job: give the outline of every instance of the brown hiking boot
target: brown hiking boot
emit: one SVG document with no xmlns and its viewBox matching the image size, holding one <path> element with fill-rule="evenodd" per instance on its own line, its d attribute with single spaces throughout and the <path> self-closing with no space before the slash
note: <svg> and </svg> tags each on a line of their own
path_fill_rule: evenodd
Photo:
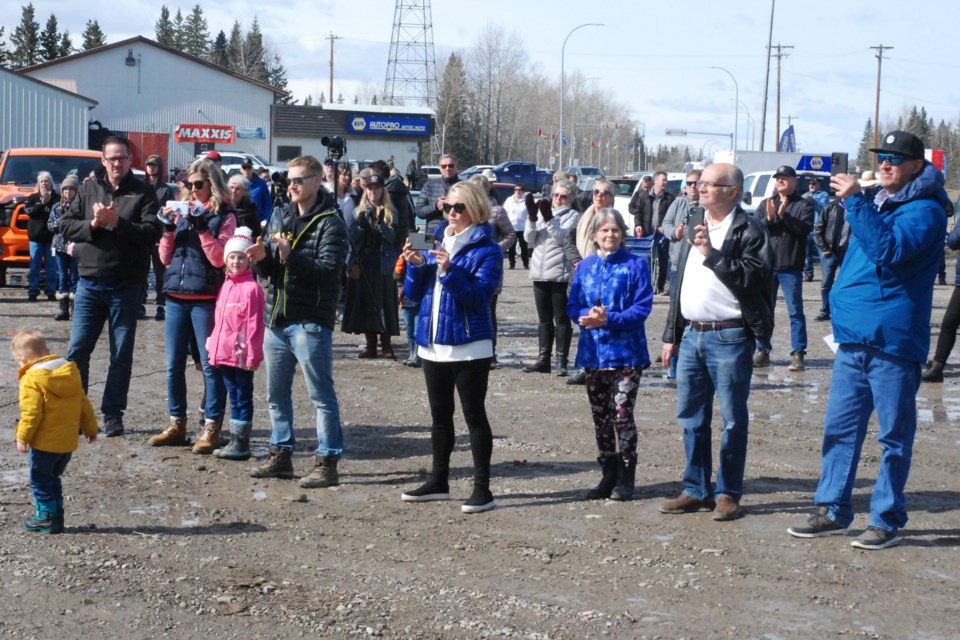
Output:
<svg viewBox="0 0 960 640">
<path fill-rule="evenodd" d="M 716 521 L 727 521 L 736 519 L 742 517 L 742 512 L 738 501 L 724 495 L 718 495 L 716 502 L 716 506 L 714 510 L 712 519 Z"/>
<path fill-rule="evenodd" d="M 659 511 L 665 514 L 680 514 L 707 511 L 712 511 L 716 506 L 716 502 L 712 499 L 698 500 L 685 493 L 681 493 L 679 497 L 661 504 Z"/>
<path fill-rule="evenodd" d="M 147 442 L 152 446 L 182 446 L 187 444 L 186 428 L 187 424 L 187 417 L 175 417 L 171 416 L 168 420 L 168 426 L 163 432 L 150 438 Z"/>
<path fill-rule="evenodd" d="M 792 360 L 788 368 L 789 371 L 794 372 L 805 371 L 805 359 L 804 352 L 798 350 L 794 352 L 792 356 Z"/>
<path fill-rule="evenodd" d="M 295 476 L 292 464 L 292 451 L 284 451 L 272 446 L 266 463 L 253 469 L 249 472 L 249 476 L 255 478 L 274 478 L 291 479 Z"/>
<path fill-rule="evenodd" d="M 305 488 L 325 488 L 339 485 L 339 477 L 337 469 L 338 460 L 329 456 L 327 457 L 316 456 L 315 466 L 312 472 L 299 481 L 299 486 Z"/>
<path fill-rule="evenodd" d="M 204 426 L 192 450 L 193 453 L 205 455 L 210 454 L 216 449 L 221 447 L 221 434 L 222 420 L 209 420 L 205 420 Z"/>
</svg>

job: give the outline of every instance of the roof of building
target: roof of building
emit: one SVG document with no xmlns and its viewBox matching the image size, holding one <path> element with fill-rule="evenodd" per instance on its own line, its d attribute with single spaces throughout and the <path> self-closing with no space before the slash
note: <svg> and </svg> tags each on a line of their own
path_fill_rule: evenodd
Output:
<svg viewBox="0 0 960 640">
<path fill-rule="evenodd" d="M 98 101 L 93 99 L 65 89 L 55 85 L 32 77 L 18 71 L 11 70 L 0 67 L 0 73 L 8 74 L 14 76 L 18 79 L 41 85 L 45 88 L 48 88 L 65 94 L 71 97 L 76 98 L 89 103 L 94 106 L 99 105 Z"/>
</svg>

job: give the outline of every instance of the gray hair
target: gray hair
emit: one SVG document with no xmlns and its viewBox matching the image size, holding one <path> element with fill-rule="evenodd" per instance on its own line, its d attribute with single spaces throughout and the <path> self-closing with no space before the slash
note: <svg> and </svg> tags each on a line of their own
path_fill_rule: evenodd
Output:
<svg viewBox="0 0 960 640">
<path fill-rule="evenodd" d="M 477 185 L 485 195 L 490 191 L 490 183 L 488 179 L 484 176 L 480 174 L 475 174 L 469 177 L 469 181 Z"/>
<path fill-rule="evenodd" d="M 577 184 L 571 180 L 561 179 L 554 184 L 553 189 L 561 188 L 565 188 L 567 191 L 569 196 L 573 197 L 577 192 Z"/>
<path fill-rule="evenodd" d="M 47 171 L 40 171 L 37 175 L 37 184 L 39 184 L 43 178 L 49 179 L 51 183 L 55 184 L 51 173 Z"/>
<path fill-rule="evenodd" d="M 594 239 L 597 231 L 605 222 L 613 220 L 621 231 L 622 236 L 621 247 L 627 236 L 627 228 L 621 214 L 614 208 L 608 207 L 603 208 L 596 212 L 590 222 L 588 229 L 588 236 L 595 248 L 598 246 Z"/>
<path fill-rule="evenodd" d="M 235 174 L 229 178 L 228 183 L 228 189 L 235 185 L 239 185 L 245 195 L 250 196 L 250 185 L 248 180 L 241 174 Z"/>
</svg>

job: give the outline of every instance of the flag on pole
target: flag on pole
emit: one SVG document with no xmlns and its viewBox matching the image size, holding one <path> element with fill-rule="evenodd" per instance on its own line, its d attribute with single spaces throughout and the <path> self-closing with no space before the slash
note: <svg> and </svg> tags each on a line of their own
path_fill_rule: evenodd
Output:
<svg viewBox="0 0 960 640">
<path fill-rule="evenodd" d="M 795 130 L 792 124 L 782 133 L 778 147 L 778 151 L 783 152 L 796 152 Z"/>
<path fill-rule="evenodd" d="M 543 132 L 542 128 L 538 128 L 538 132 L 537 133 L 538 137 L 543 137 Z"/>
</svg>

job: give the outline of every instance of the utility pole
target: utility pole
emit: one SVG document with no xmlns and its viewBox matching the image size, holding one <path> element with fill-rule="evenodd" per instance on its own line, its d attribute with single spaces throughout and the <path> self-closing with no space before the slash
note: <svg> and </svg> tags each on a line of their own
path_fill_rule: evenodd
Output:
<svg viewBox="0 0 960 640">
<path fill-rule="evenodd" d="M 775 0 L 771 0 L 771 7 L 770 22 L 768 34 L 767 56 L 762 110 L 761 117 L 761 130 L 760 151 L 764 150 L 765 131 L 769 82 L 770 60 L 775 4 Z"/>
<path fill-rule="evenodd" d="M 331 32 L 329 36 L 324 39 L 330 40 L 330 87 L 329 100 L 332 105 L 334 101 L 334 94 L 333 96 L 334 88 L 334 41 L 342 38 L 336 35 Z"/>
<path fill-rule="evenodd" d="M 892 46 L 888 47 L 881 44 L 870 48 L 877 51 L 876 57 L 878 61 L 877 78 L 877 84 L 875 104 L 874 132 L 873 143 L 874 148 L 878 148 L 879 136 L 879 107 L 881 80 L 881 69 L 884 50 L 892 50 Z M 873 156 L 872 168 L 874 172 L 877 170 L 877 159 L 876 154 L 872 154 Z"/>
<path fill-rule="evenodd" d="M 791 45 L 780 45 L 779 42 L 776 46 L 777 53 L 773 55 L 777 58 L 776 102 L 776 137 L 775 135 L 776 144 L 779 145 L 780 135 L 780 96 L 781 74 L 781 59 L 788 56 L 790 54 L 782 52 L 785 49 L 790 49 L 795 48 Z"/>
</svg>

